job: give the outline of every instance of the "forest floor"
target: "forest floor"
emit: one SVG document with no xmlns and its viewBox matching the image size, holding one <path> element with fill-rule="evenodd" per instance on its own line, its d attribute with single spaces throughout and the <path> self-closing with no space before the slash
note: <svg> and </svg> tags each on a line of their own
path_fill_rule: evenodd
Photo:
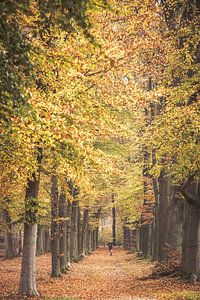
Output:
<svg viewBox="0 0 200 300">
<path fill-rule="evenodd" d="M 184 300 L 200 299 L 200 283 L 194 284 L 190 284 L 182 280 L 178 277 L 174 278 L 166 277 L 155 279 L 144 278 L 152 273 L 154 267 L 154 263 L 141 259 L 137 258 L 135 254 L 130 254 L 118 248 L 113 250 L 113 255 L 110 256 L 107 249 L 98 249 L 91 255 L 78 263 L 72 264 L 68 273 L 57 279 L 50 278 L 50 253 L 37 257 L 37 286 L 41 296 L 36 298 L 39 300 L 43 299 L 48 300 L 73 300 L 77 299 L 90 300 L 112 300 L 116 299 L 131 300 L 153 300 L 164 299 L 168 300 L 173 299 Z M 0 260 L 0 300 L 14 300 L 29 299 L 25 297 L 23 298 L 18 297 L 17 294 L 20 271 L 21 258 L 17 258 L 10 260 Z"/>
</svg>

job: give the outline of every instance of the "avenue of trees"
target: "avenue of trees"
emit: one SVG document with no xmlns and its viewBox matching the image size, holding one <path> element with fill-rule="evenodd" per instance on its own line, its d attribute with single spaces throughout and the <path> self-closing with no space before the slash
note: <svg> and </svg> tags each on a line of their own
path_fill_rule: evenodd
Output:
<svg viewBox="0 0 200 300">
<path fill-rule="evenodd" d="M 52 256 L 51 276 L 58 277 L 67 272 L 71 262 L 77 261 L 98 247 L 99 220 L 112 212 L 113 222 L 113 241 L 116 242 L 116 219 L 123 229 L 125 248 L 137 250 L 146 258 L 150 257 L 159 261 L 167 261 L 171 252 L 179 253 L 181 257 L 181 273 L 194 281 L 200 279 L 200 142 L 199 138 L 200 128 L 199 68 L 200 58 L 199 24 L 200 4 L 198 0 L 129 1 L 109 0 L 67 1 L 53 0 L 29 1 L 5 0 L 0 3 L 0 99 L 1 130 L 0 135 L 0 221 L 1 231 L 5 233 L 5 252 L 7 259 L 22 254 L 21 279 L 19 285 L 19 294 L 37 295 L 35 256 L 51 250 Z"/>
</svg>

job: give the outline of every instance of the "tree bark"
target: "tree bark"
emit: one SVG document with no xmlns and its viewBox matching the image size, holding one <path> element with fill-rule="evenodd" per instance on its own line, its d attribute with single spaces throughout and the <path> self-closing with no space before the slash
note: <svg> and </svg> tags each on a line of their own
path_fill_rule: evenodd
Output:
<svg viewBox="0 0 200 300">
<path fill-rule="evenodd" d="M 92 249 L 93 251 L 96 250 L 97 247 L 96 242 L 96 230 L 95 228 L 92 232 Z"/>
<path fill-rule="evenodd" d="M 22 227 L 19 231 L 19 255 L 22 255 L 23 249 L 23 232 Z"/>
<path fill-rule="evenodd" d="M 148 258 L 152 253 L 152 224 L 143 224 L 140 229 L 141 237 L 141 247 L 142 255 L 144 258 Z"/>
<path fill-rule="evenodd" d="M 60 235 L 59 230 L 59 224 L 58 220 L 59 214 L 59 205 L 58 184 L 58 180 L 57 175 L 52 175 L 51 184 L 52 182 L 51 191 L 51 253 L 52 261 L 51 276 L 53 277 L 57 277 L 61 276 L 60 265 L 60 254 L 59 239 Z"/>
<path fill-rule="evenodd" d="M 44 247 L 45 249 L 44 242 L 44 229 L 42 225 L 38 225 L 37 236 L 37 240 L 36 255 L 38 256 L 44 253 Z"/>
<path fill-rule="evenodd" d="M 78 243 L 78 257 L 80 258 L 82 254 L 82 230 L 81 217 L 81 213 L 80 206 L 78 206 L 78 214 L 77 227 Z"/>
<path fill-rule="evenodd" d="M 130 230 L 126 224 L 126 223 L 125 221 L 123 229 L 124 233 L 124 249 L 130 250 L 129 249 L 130 239 Z"/>
<path fill-rule="evenodd" d="M 89 229 L 89 211 L 88 209 L 84 209 L 83 211 L 83 215 L 82 230 L 82 249 L 83 249 L 82 253 L 83 255 L 87 255 L 89 251 L 88 248 Z"/>
<path fill-rule="evenodd" d="M 45 230 L 45 242 L 43 243 L 45 243 L 44 247 L 44 251 L 46 252 L 50 252 L 51 249 L 50 244 L 50 230 L 51 229 L 47 228 Z"/>
<path fill-rule="evenodd" d="M 140 250 L 140 227 L 137 227 L 136 230 L 136 251 L 139 252 Z"/>
<path fill-rule="evenodd" d="M 78 259 L 78 201 L 73 201 L 72 203 L 72 207 L 71 224 L 71 232 L 70 249 L 70 256 L 72 261 L 77 261 Z"/>
<path fill-rule="evenodd" d="M 42 157 L 42 149 L 38 147 L 37 163 L 38 161 L 38 174 L 34 173 L 32 174 L 32 178 L 28 180 L 26 191 L 25 202 L 25 215 L 24 232 L 24 236 L 22 258 L 22 262 L 21 275 L 19 289 L 19 293 L 22 295 L 36 296 L 38 293 L 36 287 L 36 252 L 37 230 L 37 200 L 39 189 L 40 177 Z"/>
<path fill-rule="evenodd" d="M 24 242 L 23 246 L 22 263 L 22 267 L 20 285 L 20 289 L 19 291 L 21 295 L 37 296 L 38 294 L 36 287 L 36 263 L 35 259 L 36 255 L 36 250 L 37 228 L 37 224 L 30 224 L 26 223 L 24 227 Z"/>
<path fill-rule="evenodd" d="M 175 186 L 170 185 L 171 192 L 171 196 L 169 210 L 168 216 L 169 220 L 168 233 L 167 238 L 167 242 L 172 250 L 177 250 L 181 251 L 182 244 L 183 230 L 183 209 L 184 203 L 180 197 L 180 193 L 179 189 Z"/>
<path fill-rule="evenodd" d="M 93 230 L 89 229 L 89 235 L 88 242 L 88 246 L 89 254 L 91 254 L 92 250 L 92 231 Z"/>
<path fill-rule="evenodd" d="M 12 222 L 10 216 L 10 215 L 7 209 L 4 209 L 3 212 L 3 217 L 6 224 L 7 230 L 6 229 L 5 240 L 5 258 L 6 258 L 10 259 L 15 257 L 16 256 L 16 252 L 14 248 L 13 237 L 12 226 Z"/>
<path fill-rule="evenodd" d="M 158 260 L 159 254 L 159 210 L 160 212 L 159 205 L 159 187 L 158 180 L 156 179 L 153 180 L 153 184 L 155 199 L 154 215 L 153 228 L 153 250 L 152 248 L 153 254 L 153 258 L 154 260 Z"/>
<path fill-rule="evenodd" d="M 199 210 L 200 202 L 200 183 L 192 182 L 192 179 L 188 179 L 188 180 L 182 188 L 182 192 L 187 201 L 185 203 L 184 226 L 183 238 L 182 255 L 182 259 L 181 266 L 182 274 L 185 275 L 191 279 L 200 280 L 200 208 Z"/>
<path fill-rule="evenodd" d="M 179 197 L 179 192 L 176 187 L 172 185 L 169 177 L 162 172 L 158 180 L 154 180 L 155 206 L 154 214 L 153 235 L 153 250 L 152 254 L 154 260 L 168 260 L 168 250 L 181 250 L 182 238 L 183 211 L 183 204 Z"/>
<path fill-rule="evenodd" d="M 116 195 L 112 194 L 112 232 L 113 244 L 115 247 L 116 243 L 116 215 L 115 200 L 115 196 Z"/>
<path fill-rule="evenodd" d="M 161 171 L 161 174 L 159 178 L 159 237 L 158 256 L 158 260 L 161 261 L 165 261 L 167 257 L 167 253 L 166 249 L 167 245 L 167 240 L 169 223 L 169 219 L 168 215 L 169 211 L 170 199 L 171 194 L 170 193 L 170 181 L 169 179 L 164 172 L 165 171 Z"/>
<path fill-rule="evenodd" d="M 69 268 L 71 260 L 70 256 L 71 240 L 71 222 L 72 206 L 71 204 L 68 200 L 67 202 L 67 214 L 66 231 L 66 256 L 67 264 L 67 268 Z"/>
<path fill-rule="evenodd" d="M 96 248 L 100 247 L 99 246 L 99 226 L 97 226 L 96 231 Z"/>
<path fill-rule="evenodd" d="M 61 218 L 60 225 L 60 264 L 60 268 L 62 273 L 65 273 L 67 268 L 67 220 L 66 222 L 67 214 L 67 205 L 66 196 L 64 191 L 62 191 L 60 195 L 59 208 L 59 217 Z"/>
</svg>

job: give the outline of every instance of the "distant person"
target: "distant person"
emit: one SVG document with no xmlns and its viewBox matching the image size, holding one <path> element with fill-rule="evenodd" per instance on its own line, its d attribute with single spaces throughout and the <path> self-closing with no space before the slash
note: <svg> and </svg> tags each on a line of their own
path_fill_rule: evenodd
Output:
<svg viewBox="0 0 200 300">
<path fill-rule="evenodd" d="M 112 242 L 108 242 L 107 246 L 108 244 L 108 250 L 109 248 L 110 255 L 112 255 L 113 243 Z"/>
</svg>

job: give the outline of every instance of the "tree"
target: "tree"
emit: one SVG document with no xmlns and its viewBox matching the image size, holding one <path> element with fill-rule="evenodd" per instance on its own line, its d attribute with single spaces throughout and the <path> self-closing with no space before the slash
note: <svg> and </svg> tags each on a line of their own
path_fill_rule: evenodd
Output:
<svg viewBox="0 0 200 300">
<path fill-rule="evenodd" d="M 19 290 L 20 294 L 24 295 L 37 296 L 38 294 L 36 287 L 36 277 L 35 262 L 36 252 L 37 230 L 37 215 L 38 205 L 37 200 L 39 189 L 40 178 L 42 157 L 42 149 L 38 147 L 37 155 L 37 159 L 38 167 L 37 174 L 36 172 L 32 174 L 32 178 L 28 179 L 26 191 L 25 215 L 24 232 L 24 237 L 22 259 L 22 263 L 20 285 Z"/>
<path fill-rule="evenodd" d="M 52 200 L 51 205 L 51 243 L 52 263 L 52 269 L 51 276 L 54 277 L 58 277 L 61 275 L 60 264 L 60 242 L 59 237 L 60 239 L 59 216 L 59 201 L 58 182 L 58 178 L 56 174 L 53 174 L 51 182 L 52 182 L 51 191 Z"/>
</svg>

